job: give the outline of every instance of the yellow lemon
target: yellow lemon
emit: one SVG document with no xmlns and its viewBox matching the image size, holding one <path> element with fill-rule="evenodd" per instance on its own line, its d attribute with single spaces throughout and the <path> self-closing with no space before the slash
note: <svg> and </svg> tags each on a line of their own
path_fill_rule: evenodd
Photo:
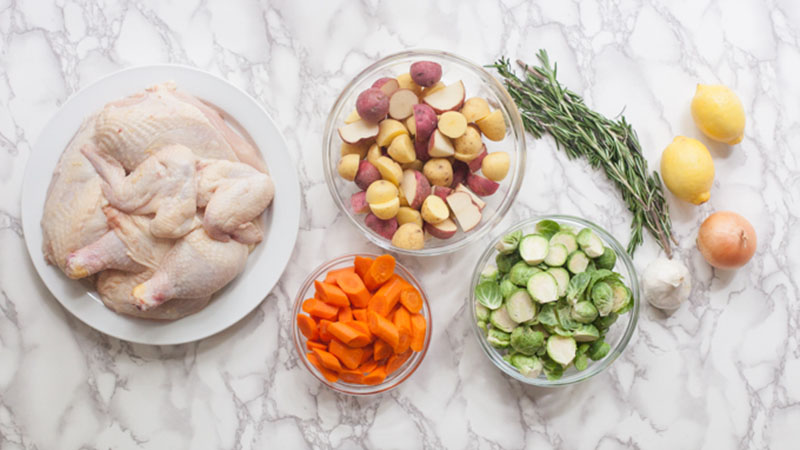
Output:
<svg viewBox="0 0 800 450">
<path fill-rule="evenodd" d="M 741 102 L 735 93 L 725 86 L 721 85 L 706 85 L 698 84 L 691 105 L 691 110 L 694 121 L 698 128 L 710 139 L 732 145 L 738 144 L 742 141 L 745 124 L 745 113 Z"/>
<path fill-rule="evenodd" d="M 689 202 L 696 204 L 704 203 L 709 199 L 714 177 L 714 167 L 712 158 L 708 150 L 700 141 L 682 136 L 678 136 L 673 141 L 662 153 L 661 164 L 661 175 L 666 186 L 675 196 Z"/>
</svg>

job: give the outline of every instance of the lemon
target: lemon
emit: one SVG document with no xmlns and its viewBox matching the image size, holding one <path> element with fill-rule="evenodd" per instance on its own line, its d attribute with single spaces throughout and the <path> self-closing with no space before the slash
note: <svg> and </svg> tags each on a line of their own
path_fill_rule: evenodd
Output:
<svg viewBox="0 0 800 450">
<path fill-rule="evenodd" d="M 741 102 L 735 93 L 724 85 L 708 85 L 698 84 L 691 105 L 691 112 L 696 125 L 710 139 L 732 145 L 738 144 L 742 141 L 745 124 L 745 113 Z"/>
<path fill-rule="evenodd" d="M 678 135 L 663 151 L 661 161 L 661 175 L 666 186 L 675 196 L 689 202 L 696 204 L 704 203 L 709 199 L 714 177 L 714 167 L 712 158 L 707 148 L 698 140 Z"/>
</svg>

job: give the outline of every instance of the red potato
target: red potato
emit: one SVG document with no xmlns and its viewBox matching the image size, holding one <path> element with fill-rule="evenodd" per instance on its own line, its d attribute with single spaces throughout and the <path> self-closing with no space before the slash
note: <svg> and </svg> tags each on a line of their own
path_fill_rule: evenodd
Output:
<svg viewBox="0 0 800 450">
<path fill-rule="evenodd" d="M 454 187 L 460 184 L 464 183 L 470 173 L 469 167 L 466 163 L 457 160 L 453 162 L 453 181 L 451 185 Z"/>
<path fill-rule="evenodd" d="M 451 111 L 458 110 L 463 104 L 465 96 L 465 90 L 462 80 L 434 92 L 424 98 L 423 101 L 432 108 L 437 114 L 441 114 L 447 111 Z"/>
<path fill-rule="evenodd" d="M 420 141 L 415 139 L 415 152 L 418 160 L 424 162 L 430 159 L 430 155 L 428 153 L 428 142 L 424 141 Z"/>
<path fill-rule="evenodd" d="M 387 77 L 383 77 L 375 81 L 371 87 L 381 89 L 389 98 L 396 91 L 400 88 L 398 81 L 394 78 Z"/>
<path fill-rule="evenodd" d="M 415 129 L 416 133 L 415 137 L 418 142 L 423 142 L 427 144 L 432 133 L 437 129 L 438 119 L 434 110 L 429 106 L 425 104 L 417 104 L 413 106 L 413 112 L 415 123 Z"/>
<path fill-rule="evenodd" d="M 481 221 L 481 212 L 473 202 L 468 194 L 461 192 L 455 192 L 447 197 L 447 202 L 463 232 L 468 232 L 475 228 Z"/>
<path fill-rule="evenodd" d="M 441 198 L 446 201 L 447 197 L 454 191 L 451 188 L 442 186 L 433 186 L 431 191 L 432 195 L 435 195 Z"/>
<path fill-rule="evenodd" d="M 474 173 L 481 169 L 483 160 L 488 153 L 485 144 L 484 144 L 480 153 L 472 160 L 468 164 L 470 171 Z"/>
<path fill-rule="evenodd" d="M 441 222 L 436 224 L 425 223 L 425 230 L 432 236 L 439 239 L 448 239 L 454 236 L 458 229 L 456 223 L 452 220 L 448 218 Z"/>
<path fill-rule="evenodd" d="M 383 220 L 379 218 L 372 213 L 370 213 L 366 216 L 365 223 L 369 229 L 374 231 L 382 237 L 391 240 L 398 227 L 397 219 L 393 218 L 387 220 Z"/>
<path fill-rule="evenodd" d="M 493 181 L 476 174 L 470 173 L 467 177 L 467 184 L 474 193 L 479 196 L 488 196 L 494 194 L 499 187 L 499 183 Z"/>
<path fill-rule="evenodd" d="M 413 81 L 417 84 L 424 87 L 430 87 L 437 83 L 442 78 L 442 68 L 440 64 L 430 61 L 417 61 L 410 66 L 410 74 Z"/>
<path fill-rule="evenodd" d="M 364 214 L 369 212 L 369 206 L 366 200 L 366 191 L 360 191 L 352 195 L 350 201 L 351 206 L 351 210 L 356 214 Z"/>
<path fill-rule="evenodd" d="M 388 114 L 394 119 L 399 120 L 403 120 L 409 117 L 413 114 L 414 108 L 419 102 L 417 95 L 412 91 L 408 89 L 399 89 L 390 96 Z"/>
<path fill-rule="evenodd" d="M 444 158 L 449 157 L 454 155 L 455 151 L 452 141 L 443 134 L 438 129 L 433 131 L 428 144 L 428 150 L 427 152 L 430 157 Z"/>
<path fill-rule="evenodd" d="M 486 203 L 471 191 L 467 187 L 462 184 L 455 187 L 455 192 L 465 193 L 465 194 L 469 195 L 472 201 L 478 208 L 478 209 L 482 211 L 486 205 Z"/>
<path fill-rule="evenodd" d="M 362 119 L 339 128 L 338 131 L 341 139 L 345 142 L 351 144 L 356 144 L 362 141 L 375 138 L 378 135 L 379 129 L 378 125 L 373 123 L 369 123 Z"/>
<path fill-rule="evenodd" d="M 431 193 L 431 187 L 427 178 L 420 172 L 416 170 L 404 170 L 400 188 L 408 203 L 411 208 L 418 210 L 421 206 L 426 197 L 428 197 Z"/>
<path fill-rule="evenodd" d="M 381 175 L 377 167 L 367 160 L 360 161 L 358 171 L 354 180 L 355 183 L 360 189 L 365 190 L 374 182 L 381 179 Z"/>
<path fill-rule="evenodd" d="M 390 107 L 389 97 L 380 88 L 369 88 L 362 92 L 358 97 L 356 101 L 356 109 L 360 117 L 367 122 L 377 123 L 386 117 Z"/>
</svg>

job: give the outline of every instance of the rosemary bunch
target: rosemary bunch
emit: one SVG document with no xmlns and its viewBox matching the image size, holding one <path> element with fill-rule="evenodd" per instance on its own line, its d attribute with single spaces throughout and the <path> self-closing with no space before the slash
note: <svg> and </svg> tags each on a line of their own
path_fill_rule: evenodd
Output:
<svg viewBox="0 0 800 450">
<path fill-rule="evenodd" d="M 594 168 L 602 168 L 619 189 L 623 198 L 632 214 L 631 235 L 627 248 L 628 253 L 632 254 L 643 239 L 642 230 L 645 226 L 665 250 L 667 257 L 671 257 L 670 239 L 677 244 L 671 233 L 671 221 L 660 178 L 656 172 L 649 173 L 636 133 L 623 116 L 616 120 L 609 119 L 587 107 L 580 96 L 561 85 L 557 80 L 557 66 L 551 66 L 546 51 L 540 50 L 538 56 L 541 66 L 529 66 L 521 61 L 516 62 L 526 71 L 522 80 L 513 72 L 508 59 L 502 58 L 492 65 L 504 79 L 507 89 L 519 108 L 526 130 L 538 138 L 547 132 L 555 139 L 557 146 L 565 151 L 570 158 L 585 157 Z"/>
</svg>

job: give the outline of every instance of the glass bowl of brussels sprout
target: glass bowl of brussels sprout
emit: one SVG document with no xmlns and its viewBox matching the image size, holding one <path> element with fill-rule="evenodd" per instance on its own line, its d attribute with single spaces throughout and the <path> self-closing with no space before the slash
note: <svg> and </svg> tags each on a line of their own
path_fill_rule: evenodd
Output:
<svg viewBox="0 0 800 450">
<path fill-rule="evenodd" d="M 596 224 L 577 217 L 561 215 L 549 215 L 530 219 L 517 224 L 495 239 L 481 256 L 471 279 L 471 293 L 468 300 L 476 335 L 483 351 L 497 367 L 511 377 L 528 384 L 546 387 L 569 385 L 588 379 L 606 369 L 625 349 L 636 327 L 640 299 L 638 279 L 632 261 L 621 244 L 611 235 Z"/>
</svg>

